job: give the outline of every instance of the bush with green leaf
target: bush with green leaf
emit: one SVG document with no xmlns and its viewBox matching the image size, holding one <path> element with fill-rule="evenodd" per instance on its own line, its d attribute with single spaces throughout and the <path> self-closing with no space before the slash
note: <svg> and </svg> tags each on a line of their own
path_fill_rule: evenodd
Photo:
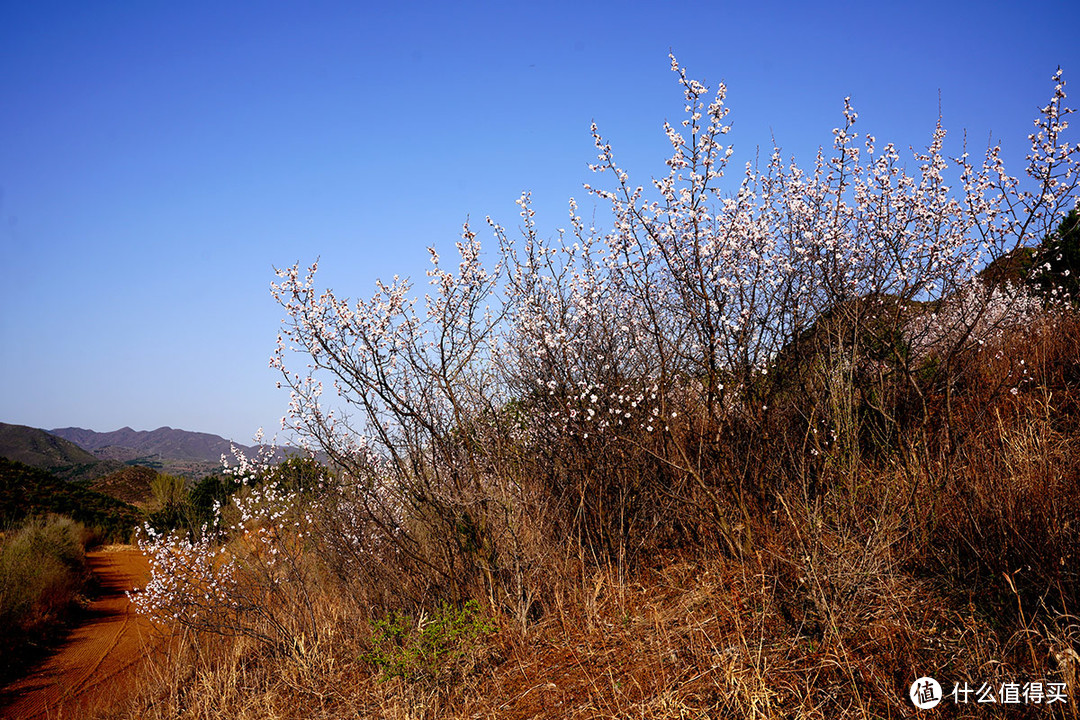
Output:
<svg viewBox="0 0 1080 720">
<path fill-rule="evenodd" d="M 387 678 L 400 677 L 407 680 L 434 679 L 444 675 L 467 671 L 469 665 L 473 664 L 482 640 L 497 631 L 491 620 L 484 616 L 475 600 L 469 600 L 460 609 L 444 602 L 439 604 L 432 616 L 415 620 L 407 614 L 392 612 L 382 618 L 371 621 L 372 637 L 370 650 L 361 657 Z"/>
<path fill-rule="evenodd" d="M 218 474 L 204 477 L 190 491 L 189 501 L 197 524 L 208 523 L 213 519 L 215 506 L 221 506 L 227 504 L 233 493 L 241 487 L 241 483 L 232 477 Z"/>
</svg>

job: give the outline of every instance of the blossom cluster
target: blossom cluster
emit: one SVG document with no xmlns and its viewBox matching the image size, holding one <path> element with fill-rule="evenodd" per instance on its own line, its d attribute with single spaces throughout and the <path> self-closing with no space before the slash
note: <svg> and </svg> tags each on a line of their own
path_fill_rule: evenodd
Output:
<svg viewBox="0 0 1080 720">
<path fill-rule="evenodd" d="M 1007 284 L 988 286 L 978 280 L 974 280 L 945 303 L 939 309 L 919 314 L 906 323 L 905 334 L 916 357 L 957 349 L 981 351 L 995 346 L 1012 332 L 1030 327 L 1032 322 L 1046 310 L 1046 300 L 1021 285 Z"/>
<path fill-rule="evenodd" d="M 147 523 L 139 534 L 138 547 L 150 562 L 150 579 L 142 589 L 127 593 L 137 611 L 159 620 L 166 620 L 196 625 L 212 621 L 224 612 L 237 610 L 239 606 L 236 577 L 237 564 L 215 534 L 206 532 L 196 539 L 192 539 L 181 533 L 161 534 Z"/>
</svg>

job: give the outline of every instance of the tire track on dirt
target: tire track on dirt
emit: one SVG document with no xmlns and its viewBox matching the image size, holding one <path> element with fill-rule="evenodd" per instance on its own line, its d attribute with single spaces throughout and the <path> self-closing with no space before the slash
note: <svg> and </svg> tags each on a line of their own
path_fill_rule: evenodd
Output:
<svg viewBox="0 0 1080 720">
<path fill-rule="evenodd" d="M 133 688 L 133 678 L 127 674 L 149 652 L 153 627 L 147 618 L 137 615 L 125 593 L 144 585 L 149 576 L 149 567 L 145 557 L 133 546 L 112 546 L 87 553 L 87 561 L 99 584 L 100 592 L 87 609 L 84 621 L 73 630 L 63 644 L 31 673 L 8 686 L 0 695 L 0 718 L 40 719 L 83 716 L 95 706 L 120 699 Z"/>
</svg>

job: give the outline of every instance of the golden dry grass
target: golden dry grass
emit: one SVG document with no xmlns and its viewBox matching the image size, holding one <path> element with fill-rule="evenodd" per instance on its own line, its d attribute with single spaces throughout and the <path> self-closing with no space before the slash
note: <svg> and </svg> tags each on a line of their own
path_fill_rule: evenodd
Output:
<svg viewBox="0 0 1080 720">
<path fill-rule="evenodd" d="M 362 659 L 372 646 L 372 619 L 390 610 L 363 603 L 380 590 L 348 588 L 349 579 L 325 582 L 313 604 L 319 632 L 287 651 L 243 638 L 187 635 L 151 668 L 136 699 L 109 716 L 136 718 L 393 718 L 914 718 L 907 690 L 919 675 L 935 675 L 949 693 L 954 683 L 1063 682 L 1068 700 L 1050 705 L 960 705 L 946 698 L 935 717 L 1077 718 L 1080 663 L 1080 413 L 1080 323 L 1070 321 L 1017 338 L 971 362 L 952 410 L 959 440 L 950 448 L 939 433 L 904 436 L 888 454 L 849 448 L 818 465 L 817 475 L 787 474 L 756 507 L 748 549 L 734 554 L 717 536 L 702 534 L 699 541 L 651 545 L 632 566 L 604 559 L 530 527 L 525 550 L 533 576 L 542 578 L 533 618 L 516 618 L 489 595 L 476 594 L 500 630 L 468 653 L 414 678 L 388 678 Z M 791 452 L 765 447 L 758 456 L 782 462 Z M 1028 368 L 1028 379 L 1012 394 L 1017 367 Z"/>
</svg>

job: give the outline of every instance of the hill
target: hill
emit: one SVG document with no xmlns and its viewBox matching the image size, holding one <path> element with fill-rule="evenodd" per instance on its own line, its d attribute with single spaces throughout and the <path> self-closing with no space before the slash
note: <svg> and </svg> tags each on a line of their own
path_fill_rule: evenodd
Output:
<svg viewBox="0 0 1080 720">
<path fill-rule="evenodd" d="M 136 504 L 148 501 L 152 497 L 151 483 L 158 475 L 157 471 L 149 467 L 141 466 L 128 466 L 95 480 L 91 483 L 90 488 L 95 491 L 128 503 Z"/>
<path fill-rule="evenodd" d="M 123 465 L 114 461 L 104 461 L 72 442 L 42 430 L 21 425 L 0 423 L 0 456 L 44 471 L 64 480 L 91 480 L 119 469 Z"/>
<path fill-rule="evenodd" d="M 129 504 L 103 494 L 66 481 L 37 468 L 5 458 L 0 458 L 0 526 L 13 525 L 29 515 L 52 513 L 65 515 L 89 527 L 96 527 L 110 539 L 125 539 L 140 520 L 140 513 Z"/>
</svg>

